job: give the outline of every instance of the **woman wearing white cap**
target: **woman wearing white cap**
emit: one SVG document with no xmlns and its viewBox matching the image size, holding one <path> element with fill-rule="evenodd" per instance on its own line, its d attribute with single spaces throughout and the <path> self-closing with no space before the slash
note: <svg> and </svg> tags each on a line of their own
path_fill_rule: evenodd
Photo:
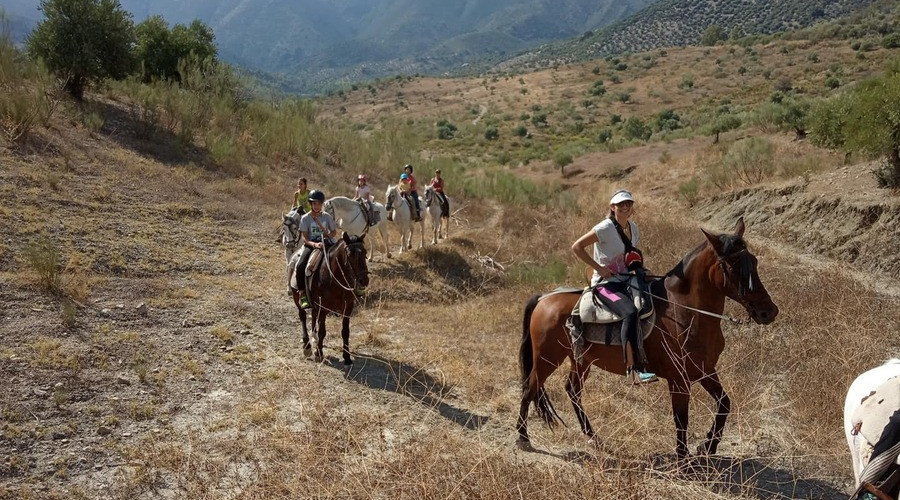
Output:
<svg viewBox="0 0 900 500">
<path fill-rule="evenodd" d="M 617 279 L 619 275 L 628 274 L 630 266 L 626 264 L 626 254 L 630 256 L 639 254 L 635 248 L 639 241 L 639 233 L 637 225 L 630 219 L 634 209 L 634 198 L 628 190 L 618 190 L 611 198 L 609 216 L 579 238 L 571 247 L 574 254 L 594 270 L 591 282 L 592 288 L 602 285 L 603 291 L 596 295 L 609 310 L 623 319 L 621 332 L 628 377 L 629 375 L 634 383 L 645 383 L 657 380 L 655 374 L 646 371 L 644 366 L 646 362 L 642 347 L 642 339 L 638 336 L 639 324 L 639 312 L 634 304 L 627 279 Z M 573 314 L 571 321 L 573 325 L 573 349 L 578 363 L 584 348 L 580 317 Z M 588 254 L 586 248 L 593 244 L 593 255 Z M 635 359 L 635 345 L 639 358 Z"/>
</svg>

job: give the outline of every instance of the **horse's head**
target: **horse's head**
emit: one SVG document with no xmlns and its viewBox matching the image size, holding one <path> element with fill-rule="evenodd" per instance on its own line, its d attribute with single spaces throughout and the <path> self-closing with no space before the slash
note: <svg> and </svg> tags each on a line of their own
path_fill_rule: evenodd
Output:
<svg viewBox="0 0 900 500">
<path fill-rule="evenodd" d="M 299 239 L 300 215 L 295 211 L 288 214 L 283 214 L 283 233 L 284 243 L 293 242 Z"/>
<path fill-rule="evenodd" d="M 430 205 L 433 197 L 434 195 L 434 188 L 430 185 L 426 187 L 425 192 L 425 200 L 426 204 Z"/>
<path fill-rule="evenodd" d="M 385 193 L 386 207 L 389 211 L 393 206 L 396 200 L 397 195 L 397 191 L 395 186 L 389 186 Z"/>
<path fill-rule="evenodd" d="M 745 226 L 742 217 L 737 221 L 734 234 L 713 235 L 701 229 L 715 252 L 722 282 L 717 283 L 727 296 L 742 305 L 755 322 L 761 324 L 769 324 L 774 320 L 779 311 L 769 295 L 758 275 L 758 260 L 749 250 L 743 237 Z"/>
<path fill-rule="evenodd" d="M 368 287 L 369 281 L 366 250 L 364 244 L 364 240 L 365 236 L 350 236 L 345 232 L 342 238 L 346 244 L 347 254 L 347 261 L 352 271 L 354 279 L 358 287 Z"/>
</svg>

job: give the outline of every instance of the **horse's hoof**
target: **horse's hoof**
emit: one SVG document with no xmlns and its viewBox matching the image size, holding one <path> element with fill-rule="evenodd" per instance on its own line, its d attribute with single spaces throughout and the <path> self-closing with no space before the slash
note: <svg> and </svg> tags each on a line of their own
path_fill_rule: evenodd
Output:
<svg viewBox="0 0 900 500">
<path fill-rule="evenodd" d="M 516 446 L 520 449 L 524 451 L 533 451 L 534 449 L 529 439 L 520 437 L 516 441 Z"/>
<path fill-rule="evenodd" d="M 344 365 L 347 366 L 352 366 L 353 364 L 353 360 L 348 357 L 346 358 L 344 358 Z"/>
<path fill-rule="evenodd" d="M 314 361 L 317 363 L 320 363 L 324 361 L 324 357 L 323 354 L 317 353 L 316 353 L 314 357 Z"/>
<path fill-rule="evenodd" d="M 311 347 L 305 347 L 303 352 L 305 357 L 308 358 L 312 356 L 312 351 Z"/>
<path fill-rule="evenodd" d="M 698 446 L 696 451 L 697 455 L 704 456 L 710 456 L 715 455 L 717 450 L 717 446 L 711 441 L 705 441 Z"/>
</svg>

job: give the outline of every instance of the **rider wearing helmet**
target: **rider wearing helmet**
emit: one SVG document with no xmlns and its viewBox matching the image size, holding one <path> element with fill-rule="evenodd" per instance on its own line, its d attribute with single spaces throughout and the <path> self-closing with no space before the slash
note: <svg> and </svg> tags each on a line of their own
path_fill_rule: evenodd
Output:
<svg viewBox="0 0 900 500">
<path fill-rule="evenodd" d="M 417 182 L 413 174 L 413 166 L 410 164 L 406 164 L 404 167 L 404 171 L 408 177 L 410 186 L 409 194 L 413 199 L 415 207 L 415 212 L 414 221 L 419 222 L 421 219 L 421 212 L 419 199 L 417 191 Z"/>
<path fill-rule="evenodd" d="M 353 199 L 362 203 L 367 211 L 368 213 L 368 221 L 371 226 L 374 226 L 377 222 L 375 218 L 374 208 L 372 202 L 374 201 L 369 187 L 367 183 L 367 176 L 363 174 L 359 174 L 357 180 L 358 180 L 358 184 L 355 189 L 355 195 Z"/>
<path fill-rule="evenodd" d="M 304 248 L 296 268 L 298 289 L 300 295 L 299 300 L 302 308 L 309 308 L 310 304 L 305 291 L 305 270 L 311 254 L 314 249 L 325 249 L 332 244 L 332 239 L 336 236 L 337 228 L 335 221 L 331 215 L 321 210 L 326 197 L 321 190 L 314 190 L 309 193 L 308 199 L 311 209 L 301 218 L 300 229 Z"/>
</svg>

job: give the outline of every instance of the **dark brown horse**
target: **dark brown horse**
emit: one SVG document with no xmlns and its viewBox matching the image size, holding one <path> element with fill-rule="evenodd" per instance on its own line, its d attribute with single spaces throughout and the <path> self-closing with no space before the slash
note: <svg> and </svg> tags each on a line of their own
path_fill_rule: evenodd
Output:
<svg viewBox="0 0 900 500">
<path fill-rule="evenodd" d="M 650 284 L 657 316 L 653 330 L 644 343 L 649 369 L 668 382 L 676 428 L 676 453 L 679 459 L 687 456 L 686 434 L 691 384 L 698 382 L 717 402 L 717 413 L 712 427 L 697 451 L 702 454 L 715 454 L 730 408 L 730 401 L 719 380 L 716 364 L 725 346 L 720 319 L 690 310 L 683 306 L 722 315 L 726 296 L 741 304 L 757 324 L 770 324 L 779 312 L 757 275 L 757 258 L 750 253 L 742 236 L 746 227 L 740 218 L 732 235 L 713 235 L 703 231 L 706 241 L 687 255 L 662 279 Z M 534 401 L 537 413 L 551 426 L 558 418 L 544 387 L 545 380 L 568 358 L 572 361 L 566 388 L 583 432 L 593 438 L 594 432 L 581 404 L 582 385 L 592 364 L 612 373 L 625 374 L 622 347 L 588 343 L 583 363 L 576 366 L 573 359 L 570 337 L 564 325 L 581 293 L 577 292 L 537 295 L 531 298 L 525 308 L 520 358 L 523 393 L 517 425 L 519 446 L 530 447 L 527 429 L 527 417 L 530 404 Z"/>
<path fill-rule="evenodd" d="M 369 282 L 365 248 L 363 242 L 365 236 L 351 237 L 345 233 L 341 239 L 327 251 L 327 255 L 310 278 L 307 290 L 307 295 L 311 304 L 311 327 L 314 334 L 318 333 L 315 355 L 315 361 L 323 361 L 323 344 L 326 333 L 326 317 L 330 313 L 340 316 L 342 320 L 342 350 L 344 365 L 352 364 L 349 347 L 349 322 L 357 299 L 355 291 L 358 287 L 367 287 Z M 312 354 L 309 335 L 306 324 L 306 313 L 300 305 L 298 290 L 292 289 L 292 295 L 302 323 L 304 353 L 307 357 Z M 299 252 L 292 258 L 289 268 L 294 270 L 299 256 Z M 304 271 L 300 269 L 298 279 L 302 279 Z"/>
</svg>

